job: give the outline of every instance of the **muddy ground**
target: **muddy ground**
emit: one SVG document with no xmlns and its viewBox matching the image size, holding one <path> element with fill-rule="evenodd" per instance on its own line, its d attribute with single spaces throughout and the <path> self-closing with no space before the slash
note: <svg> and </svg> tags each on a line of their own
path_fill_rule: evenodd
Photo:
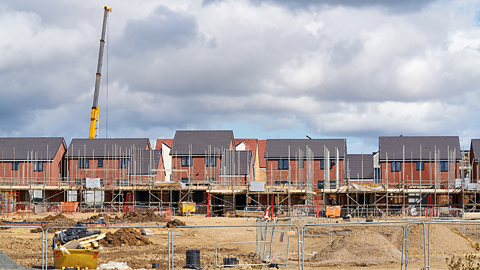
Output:
<svg viewBox="0 0 480 270">
<path fill-rule="evenodd" d="M 211 225 L 217 227 L 197 228 L 174 228 L 173 233 L 175 269 L 179 269 L 186 264 L 186 250 L 200 250 L 202 269 L 213 269 L 222 263 L 224 258 L 237 258 L 240 263 L 263 263 L 259 260 L 258 253 L 264 253 L 272 263 L 287 264 L 283 269 L 298 269 L 298 231 L 293 227 L 287 226 L 277 227 L 273 233 L 270 229 L 266 232 L 258 233 L 256 227 L 225 227 L 237 225 L 256 225 L 256 219 L 191 216 L 177 218 L 189 226 L 200 225 L 204 226 Z M 360 228 L 347 226 L 356 221 L 344 222 L 340 220 L 341 227 L 307 227 L 305 241 L 305 269 L 399 269 L 402 246 L 402 231 L 400 226 Z M 125 262 L 134 269 L 151 268 L 153 263 L 158 263 L 161 269 L 168 269 L 168 229 L 153 227 L 166 226 L 166 222 L 158 218 L 158 221 L 142 222 L 128 222 L 132 227 L 151 227 L 154 235 L 145 237 L 147 241 L 141 239 L 116 241 L 111 239 L 120 228 L 109 228 L 95 227 L 105 233 L 110 233 L 110 241 L 116 245 L 105 245 L 99 255 L 99 264 L 110 261 Z M 445 259 L 454 255 L 461 257 L 468 253 L 478 253 L 480 238 L 480 226 L 469 225 L 465 227 L 466 236 L 461 234 L 461 225 L 433 225 L 431 251 L 432 249 L 431 269 L 448 269 Z M 14 227 L 7 230 L 0 230 L 0 249 L 21 265 L 31 267 L 40 268 L 42 263 L 41 252 L 42 233 L 31 232 L 31 228 Z M 412 224 L 409 228 L 408 247 L 408 268 L 413 269 L 422 269 L 424 264 L 423 243 L 423 227 Z M 52 267 L 54 263 L 52 248 L 53 228 L 48 233 L 48 266 Z M 64 218 L 75 221 L 85 221 L 93 214 L 83 214 L 71 215 L 65 214 Z M 319 223 L 318 219 L 293 222 L 300 227 L 308 223 Z M 270 244 L 261 241 L 269 242 L 273 235 L 273 244 L 270 258 Z M 131 235 L 139 236 L 134 232 L 116 234 L 125 236 Z M 45 216 L 28 217 L 29 220 L 45 218 Z M 11 217 L 3 220 L 20 220 L 19 218 Z M 47 218 L 52 221 L 52 217 Z"/>
</svg>

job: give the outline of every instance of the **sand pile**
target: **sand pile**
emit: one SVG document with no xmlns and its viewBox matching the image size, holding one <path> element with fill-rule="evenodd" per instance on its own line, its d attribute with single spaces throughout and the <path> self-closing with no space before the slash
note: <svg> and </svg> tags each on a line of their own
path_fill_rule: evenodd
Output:
<svg viewBox="0 0 480 270">
<path fill-rule="evenodd" d="M 180 220 L 176 219 L 175 219 L 173 220 L 172 220 L 166 223 L 166 227 L 169 228 L 173 228 L 177 226 L 186 226 L 186 223 Z"/>
<path fill-rule="evenodd" d="M 390 262 L 400 262 L 402 255 L 400 250 L 398 249 L 382 235 L 367 228 L 359 228 L 357 229 L 353 229 L 348 235 L 342 236 L 338 239 L 332 242 L 333 243 L 322 250 L 322 251 L 311 258 L 307 261 L 330 266 L 348 264 L 358 266 L 364 266 L 380 264 Z"/>
<path fill-rule="evenodd" d="M 120 246 L 124 244 L 131 246 L 141 246 L 148 245 L 153 243 L 143 236 L 137 230 L 130 228 L 123 228 L 118 230 L 115 233 L 107 232 L 105 238 L 101 240 L 101 245 L 107 247 L 113 247 Z"/>
<path fill-rule="evenodd" d="M 55 227 L 73 227 L 73 226 L 78 223 L 75 220 L 67 218 L 60 218 L 53 221 L 47 223 L 42 226 L 42 227 L 45 232 L 48 228 Z M 39 228 L 33 228 L 35 229 L 31 229 L 30 232 L 35 233 L 41 232 L 43 231 Z M 60 228 L 56 229 L 53 229 L 48 231 L 49 233 L 53 233 L 57 231 L 65 230 L 65 228 L 62 229 Z"/>
<path fill-rule="evenodd" d="M 431 226 L 431 246 L 430 251 L 432 255 L 450 256 L 453 254 L 462 254 L 475 251 L 471 244 L 468 240 L 452 231 L 443 225 L 435 224 Z M 423 255 L 424 244 L 423 239 L 423 226 L 419 224 L 409 225 L 408 236 L 408 255 Z M 401 249 L 402 243 L 402 231 L 400 228 L 388 238 L 397 248 Z M 428 227 L 426 224 L 425 231 L 426 242 L 428 247 Z"/>
</svg>

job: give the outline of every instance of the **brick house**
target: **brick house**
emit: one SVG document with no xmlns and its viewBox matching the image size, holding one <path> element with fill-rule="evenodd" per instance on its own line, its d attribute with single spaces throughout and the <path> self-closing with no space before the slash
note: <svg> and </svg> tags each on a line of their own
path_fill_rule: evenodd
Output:
<svg viewBox="0 0 480 270">
<path fill-rule="evenodd" d="M 137 184 L 143 184 L 153 177 L 153 172 L 160 166 L 161 158 L 160 159 L 161 151 L 155 150 L 151 150 L 150 143 L 148 138 L 120 138 L 116 139 L 72 139 L 71 143 L 65 156 L 65 160 L 67 169 L 65 185 L 76 186 L 80 186 L 85 185 L 85 178 L 100 178 L 100 185 L 103 187 L 108 187 L 129 186 Z"/>
<path fill-rule="evenodd" d="M 379 138 L 379 159 L 383 183 L 387 184 L 391 188 L 406 186 L 421 186 L 428 187 L 447 188 L 447 184 L 450 184 L 450 188 L 454 187 L 455 180 L 458 176 L 459 166 L 459 161 L 461 157 L 461 150 L 458 136 L 384 136 Z"/>
<path fill-rule="evenodd" d="M 219 179 L 222 153 L 235 150 L 233 131 L 229 130 L 205 130 L 193 131 L 187 130 L 185 131 L 176 131 L 171 150 L 172 164 L 172 181 L 181 181 L 185 183 L 208 184 Z"/>
<path fill-rule="evenodd" d="M 26 137 L 22 138 L 0 138 L 1 159 L 0 168 L 1 181 L 4 185 L 8 183 L 15 186 L 36 185 L 57 186 L 61 178 L 63 169 L 62 164 L 62 160 L 67 148 L 63 137 Z"/>
<path fill-rule="evenodd" d="M 332 188 L 334 189 L 343 184 L 345 166 L 344 162 L 346 153 L 346 139 L 267 139 L 265 154 L 266 165 L 267 186 L 286 186 L 290 185 L 296 188 L 305 189 L 307 184 L 310 180 L 314 189 Z"/>
<path fill-rule="evenodd" d="M 471 141 L 469 158 L 470 160 L 471 172 L 469 176 L 471 180 L 472 183 L 478 183 L 480 178 L 480 172 L 479 168 L 480 168 L 479 162 L 480 158 L 480 139 L 472 139 Z"/>
</svg>

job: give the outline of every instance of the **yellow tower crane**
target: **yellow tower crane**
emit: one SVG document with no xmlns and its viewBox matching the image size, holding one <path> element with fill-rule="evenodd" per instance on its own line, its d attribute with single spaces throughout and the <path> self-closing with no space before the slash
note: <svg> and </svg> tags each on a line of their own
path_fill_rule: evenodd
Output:
<svg viewBox="0 0 480 270">
<path fill-rule="evenodd" d="M 105 6 L 104 9 L 104 15 L 102 31 L 100 42 L 99 56 L 98 61 L 96 77 L 94 94 L 93 105 L 91 111 L 90 121 L 89 139 L 98 138 L 98 118 L 99 108 L 98 103 L 100 83 L 102 67 L 105 38 L 106 26 L 108 14 L 109 10 L 111 13 L 112 9 Z"/>
</svg>

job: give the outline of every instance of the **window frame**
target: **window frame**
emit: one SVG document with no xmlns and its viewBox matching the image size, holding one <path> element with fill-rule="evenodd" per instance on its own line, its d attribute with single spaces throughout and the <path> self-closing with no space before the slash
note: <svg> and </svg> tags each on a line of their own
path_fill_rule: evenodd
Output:
<svg viewBox="0 0 480 270">
<path fill-rule="evenodd" d="M 89 159 L 87 158 L 79 158 L 78 161 L 78 169 L 88 169 L 89 167 Z"/>
<path fill-rule="evenodd" d="M 304 167 L 305 163 L 304 165 L 305 161 L 305 159 L 302 158 L 298 160 L 298 168 L 304 168 L 305 166 Z"/>
<path fill-rule="evenodd" d="M 205 157 L 205 166 L 208 167 L 216 167 L 216 157 L 214 156 L 208 156 L 210 157 Z"/>
<path fill-rule="evenodd" d="M 423 161 L 417 161 L 416 164 L 416 171 L 424 171 L 425 169 L 425 162 Z M 421 169 L 418 168 L 421 167 Z"/>
<path fill-rule="evenodd" d="M 130 158 L 120 158 L 119 161 L 119 169 L 128 169 L 129 167 L 129 162 Z"/>
<path fill-rule="evenodd" d="M 43 162 L 41 161 L 34 161 L 33 166 L 33 171 L 36 172 L 42 172 L 43 170 Z"/>
<path fill-rule="evenodd" d="M 439 161 L 439 168 L 440 172 L 448 172 L 449 170 L 449 162 L 447 161 Z"/>
<path fill-rule="evenodd" d="M 390 162 L 390 172 L 400 172 L 403 170 L 401 170 L 402 168 L 401 163 L 403 162 L 399 161 L 394 161 Z"/>
<path fill-rule="evenodd" d="M 97 167 L 103 167 L 103 158 L 98 158 L 97 161 Z"/>
<path fill-rule="evenodd" d="M 185 157 L 181 157 L 181 167 L 192 167 L 193 163 L 193 158 L 188 156 L 183 156 Z"/>
<path fill-rule="evenodd" d="M 279 159 L 277 163 L 278 167 L 278 170 L 288 170 L 289 168 L 289 160 L 287 159 Z"/>
<path fill-rule="evenodd" d="M 321 159 L 320 162 L 320 170 L 325 170 L 325 159 Z M 330 166 L 329 170 L 331 170 L 335 164 L 335 161 L 332 159 L 330 159 L 330 163 L 329 161 Z"/>
<path fill-rule="evenodd" d="M 13 161 L 12 164 L 12 171 L 18 171 L 19 169 L 19 167 L 20 161 Z"/>
</svg>

